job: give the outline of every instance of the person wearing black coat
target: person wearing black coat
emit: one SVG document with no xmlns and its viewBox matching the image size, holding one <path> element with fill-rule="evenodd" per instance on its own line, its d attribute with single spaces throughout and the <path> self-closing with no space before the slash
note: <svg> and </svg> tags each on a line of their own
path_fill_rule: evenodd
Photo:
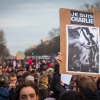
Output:
<svg viewBox="0 0 100 100">
<path fill-rule="evenodd" d="M 54 73 L 52 83 L 52 87 L 54 94 L 53 94 L 55 99 L 58 100 L 60 93 L 66 91 L 66 89 L 65 88 L 61 86 L 60 79 L 59 69 L 59 65 L 57 63 L 54 68 Z"/>
<path fill-rule="evenodd" d="M 77 83 L 78 89 L 77 91 L 81 92 L 86 98 L 86 100 L 98 100 L 97 97 L 96 93 L 97 89 L 96 85 L 92 79 L 88 77 L 86 78 L 84 78 L 78 82 L 80 83 L 78 85 Z M 59 63 L 63 61 L 63 59 L 61 54 L 60 52 L 56 58 L 56 60 L 58 64 L 57 63 L 55 66 L 54 70 L 54 74 L 52 84 L 53 84 L 52 88 L 54 92 L 55 96 L 54 98 L 57 100 L 58 100 L 59 96 L 59 94 L 67 90 L 65 88 L 61 86 L 60 81 L 59 67 L 58 63 L 59 65 Z"/>
</svg>

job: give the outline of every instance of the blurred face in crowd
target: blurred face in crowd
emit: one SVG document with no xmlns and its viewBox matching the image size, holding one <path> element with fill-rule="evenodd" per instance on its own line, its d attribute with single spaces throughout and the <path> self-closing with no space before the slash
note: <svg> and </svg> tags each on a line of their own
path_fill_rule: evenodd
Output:
<svg viewBox="0 0 100 100">
<path fill-rule="evenodd" d="M 2 69 L 2 65 L 0 65 L 0 69 Z"/>
<path fill-rule="evenodd" d="M 29 66 L 29 70 L 31 73 L 33 69 L 32 66 Z"/>
<path fill-rule="evenodd" d="M 10 68 L 9 66 L 9 72 L 13 71 L 12 70 L 11 66 Z"/>
<path fill-rule="evenodd" d="M 42 63 L 46 64 L 46 60 L 42 60 Z"/>
<path fill-rule="evenodd" d="M 18 100 L 38 100 L 38 96 L 37 96 L 35 91 L 32 87 L 28 86 L 30 87 L 23 87 L 20 92 L 20 98 L 19 96 L 20 99 Z M 28 93 L 27 91 L 28 89 Z"/>
<path fill-rule="evenodd" d="M 0 70 L 0 75 L 2 75 L 2 70 Z"/>
<path fill-rule="evenodd" d="M 26 65 L 29 65 L 29 62 L 26 62 Z"/>
<path fill-rule="evenodd" d="M 5 69 L 8 69 L 8 67 L 7 65 Z"/>
<path fill-rule="evenodd" d="M 26 72 L 26 68 L 23 68 L 23 73 L 25 73 Z"/>
<path fill-rule="evenodd" d="M 22 76 L 23 75 L 23 71 L 19 71 L 17 74 L 17 76 Z"/>
<path fill-rule="evenodd" d="M 9 79 L 9 83 L 14 83 L 15 85 L 17 81 L 17 77 L 16 76 L 14 77 L 10 77 Z"/>
</svg>

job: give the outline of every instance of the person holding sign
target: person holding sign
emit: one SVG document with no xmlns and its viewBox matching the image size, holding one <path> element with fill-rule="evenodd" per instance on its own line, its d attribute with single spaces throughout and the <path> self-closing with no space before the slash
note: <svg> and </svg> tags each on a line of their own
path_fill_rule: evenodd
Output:
<svg viewBox="0 0 100 100">
<path fill-rule="evenodd" d="M 98 99 L 96 94 L 97 88 L 95 82 L 93 81 L 94 80 L 89 77 L 80 77 L 80 78 L 77 82 L 76 80 L 77 91 L 82 93 L 86 98 L 86 100 L 100 100 L 100 99 L 99 97 Z M 53 86 L 53 87 L 56 91 L 57 94 L 58 92 L 57 96 L 59 96 L 61 93 L 66 91 L 66 89 L 61 86 L 60 81 L 59 66 L 60 63 L 63 62 L 63 58 L 61 53 L 59 52 L 57 57 L 55 58 L 57 62 L 57 65 L 56 63 L 54 71 L 53 84 L 52 82 Z M 83 100 L 81 99 L 75 99 L 73 96 L 72 100 Z M 56 100 L 58 100 L 57 97 Z M 55 91 L 53 92 L 55 93 Z M 63 100 L 62 98 L 61 100 Z M 69 98 L 68 100 L 70 100 Z"/>
</svg>

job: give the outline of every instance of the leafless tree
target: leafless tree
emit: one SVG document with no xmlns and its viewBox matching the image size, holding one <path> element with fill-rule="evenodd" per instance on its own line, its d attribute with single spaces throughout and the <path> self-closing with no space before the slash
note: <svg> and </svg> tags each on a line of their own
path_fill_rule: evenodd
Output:
<svg viewBox="0 0 100 100">
<path fill-rule="evenodd" d="M 54 28 L 55 29 L 52 29 L 49 33 L 50 42 L 48 44 L 42 43 L 38 45 L 35 49 L 27 49 L 25 52 L 26 55 L 30 55 L 30 57 L 32 52 L 34 52 L 35 55 L 50 55 L 57 54 L 59 52 L 60 48 L 60 35 L 59 37 L 60 33 L 59 28 L 58 29 Z"/>
<path fill-rule="evenodd" d="M 99 12 L 100 12 L 100 0 L 95 0 L 95 2 L 91 5 L 86 3 L 85 2 L 83 6 L 80 7 L 86 11 Z"/>
<path fill-rule="evenodd" d="M 4 33 L 1 29 L 0 32 L 0 59 L 4 59 L 4 58 L 9 56 L 9 54 L 10 56 L 9 51 L 6 46 L 6 41 L 4 35 Z"/>
</svg>

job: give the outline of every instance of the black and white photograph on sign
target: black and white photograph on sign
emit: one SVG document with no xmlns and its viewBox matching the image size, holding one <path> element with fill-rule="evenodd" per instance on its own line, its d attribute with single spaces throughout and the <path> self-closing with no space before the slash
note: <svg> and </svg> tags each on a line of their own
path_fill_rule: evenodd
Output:
<svg viewBox="0 0 100 100">
<path fill-rule="evenodd" d="M 67 60 L 66 67 L 66 71 L 77 72 L 81 72 L 92 73 L 96 74 L 94 73 L 99 73 L 99 28 L 97 27 L 82 26 L 70 25 L 66 25 L 66 39 L 67 47 L 66 51 L 67 50 L 66 54 Z"/>
</svg>

